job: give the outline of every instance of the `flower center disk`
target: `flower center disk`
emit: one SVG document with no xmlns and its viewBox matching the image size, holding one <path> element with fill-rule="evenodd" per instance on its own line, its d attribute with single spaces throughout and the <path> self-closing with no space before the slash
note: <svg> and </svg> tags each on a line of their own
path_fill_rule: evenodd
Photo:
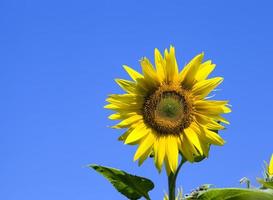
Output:
<svg viewBox="0 0 273 200">
<path fill-rule="evenodd" d="M 174 121 L 178 120 L 183 117 L 184 108 L 184 104 L 183 99 L 179 96 L 175 94 L 169 93 L 165 93 L 164 92 L 163 97 L 158 104 L 156 109 L 155 112 L 156 118 L 163 119 L 170 121 Z"/>
<path fill-rule="evenodd" d="M 185 92 L 181 89 L 174 89 L 166 87 L 164 88 L 160 88 L 146 98 L 143 107 L 143 115 L 145 123 L 152 128 L 158 133 L 164 135 L 177 135 L 181 133 L 183 129 L 188 127 L 191 121 L 190 112 L 190 105 L 186 97 Z"/>
</svg>

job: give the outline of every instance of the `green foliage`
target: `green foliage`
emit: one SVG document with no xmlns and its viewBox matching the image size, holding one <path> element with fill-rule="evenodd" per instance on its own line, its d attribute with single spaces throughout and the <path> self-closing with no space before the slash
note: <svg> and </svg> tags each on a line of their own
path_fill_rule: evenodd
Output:
<svg viewBox="0 0 273 200">
<path fill-rule="evenodd" d="M 150 198 L 148 194 L 148 192 L 154 188 L 154 186 L 153 182 L 148 179 L 141 177 L 129 174 L 123 171 L 116 169 L 97 165 L 93 164 L 88 167 L 92 168 L 102 175 L 108 180 L 110 181 L 115 188 L 129 199 L 134 200 L 136 200 L 142 197 L 143 197 L 149 200 Z"/>
<path fill-rule="evenodd" d="M 273 182 L 266 181 L 262 179 L 258 178 L 257 177 L 257 181 L 261 184 L 262 184 L 263 188 L 265 188 L 272 189 L 273 191 Z"/>
<path fill-rule="evenodd" d="M 205 191 L 201 191 L 197 193 L 193 196 L 186 198 L 188 200 L 273 200 L 273 190 L 269 190 L 249 189 L 229 188 L 223 188 L 221 189 L 209 189 Z"/>
</svg>

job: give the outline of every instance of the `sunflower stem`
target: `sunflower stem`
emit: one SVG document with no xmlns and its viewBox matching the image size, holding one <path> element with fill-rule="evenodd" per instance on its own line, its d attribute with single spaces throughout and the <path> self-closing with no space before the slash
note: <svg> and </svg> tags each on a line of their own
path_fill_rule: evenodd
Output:
<svg viewBox="0 0 273 200">
<path fill-rule="evenodd" d="M 186 161 L 183 157 L 182 158 L 178 167 L 175 173 L 173 173 L 171 172 L 168 177 L 168 182 L 169 196 L 169 200 L 175 200 L 175 196 L 176 196 L 175 192 L 176 186 L 176 180 L 179 172 L 182 166 Z"/>
<path fill-rule="evenodd" d="M 175 183 L 176 181 L 174 179 L 174 175 L 175 174 L 171 173 L 170 174 L 168 177 L 168 182 L 169 192 L 169 196 L 168 200 L 175 200 L 175 186 L 176 188 Z"/>
</svg>

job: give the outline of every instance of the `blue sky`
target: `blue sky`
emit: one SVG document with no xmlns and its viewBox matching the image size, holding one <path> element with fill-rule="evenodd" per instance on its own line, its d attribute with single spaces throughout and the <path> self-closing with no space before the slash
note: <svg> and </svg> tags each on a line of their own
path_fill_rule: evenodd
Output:
<svg viewBox="0 0 273 200">
<path fill-rule="evenodd" d="M 121 132 L 107 127 L 113 123 L 106 118 L 111 113 L 104 109 L 105 99 L 108 94 L 122 92 L 114 82 L 114 78 L 128 78 L 122 67 L 123 63 L 140 70 L 138 61 L 143 55 L 153 60 L 153 51 L 156 46 L 162 51 L 171 44 L 175 46 L 180 68 L 195 55 L 204 51 L 206 59 L 212 59 L 217 65 L 214 76 L 224 76 L 225 80 L 217 94 L 217 98 L 230 100 L 234 112 L 227 116 L 231 123 L 221 134 L 227 142 L 224 147 L 212 147 L 209 159 L 197 164 L 185 164 L 178 179 L 178 186 L 184 186 L 185 193 L 204 183 L 212 183 L 219 187 L 232 186 L 239 186 L 238 180 L 246 175 L 255 183 L 256 176 L 261 176 L 263 161 L 269 159 L 273 149 L 273 133 L 271 129 L 273 107 L 272 100 L 273 96 L 272 61 L 273 50 L 272 1 L 235 1 L 212 1 L 145 1 L 141 0 L 121 1 L 51 1 L 29 1 L 2 0 L 0 4 L 0 84 L 1 90 L 0 107 L 0 156 L 1 160 L 0 171 L 0 199 L 11 200 L 51 200 L 58 199 L 73 200 L 108 199 L 115 200 L 124 199 L 110 184 L 99 175 L 85 167 L 88 163 L 96 163 L 122 169 L 152 179 L 157 186 L 150 194 L 153 199 L 162 199 L 163 192 L 167 190 L 166 174 L 158 174 L 151 159 L 140 168 L 132 160 L 136 147 L 124 145 L 116 140 Z"/>
</svg>

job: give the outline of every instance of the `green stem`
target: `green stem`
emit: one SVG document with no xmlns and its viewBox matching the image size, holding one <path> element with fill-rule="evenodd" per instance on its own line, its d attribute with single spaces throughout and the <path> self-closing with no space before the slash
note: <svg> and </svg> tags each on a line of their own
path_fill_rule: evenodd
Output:
<svg viewBox="0 0 273 200">
<path fill-rule="evenodd" d="M 187 161 L 182 158 L 180 163 L 175 173 L 172 173 L 172 171 L 168 177 L 168 182 L 169 196 L 169 200 L 175 200 L 175 196 L 176 182 L 177 177 L 180 170 L 182 166 L 182 165 Z"/>
<path fill-rule="evenodd" d="M 169 200 L 175 200 L 175 189 L 176 185 L 175 187 L 174 175 L 175 174 L 171 173 L 170 174 L 168 177 L 168 181 L 169 195 Z"/>
<path fill-rule="evenodd" d="M 152 200 L 148 197 L 145 197 L 146 200 Z"/>
</svg>

